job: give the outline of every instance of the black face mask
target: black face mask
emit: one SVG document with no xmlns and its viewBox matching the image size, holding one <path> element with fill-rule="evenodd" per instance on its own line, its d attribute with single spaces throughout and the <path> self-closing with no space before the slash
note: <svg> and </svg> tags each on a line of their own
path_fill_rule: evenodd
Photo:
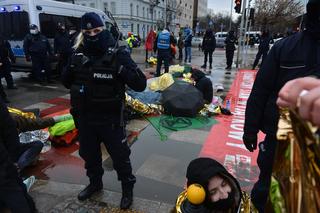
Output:
<svg viewBox="0 0 320 213">
<path fill-rule="evenodd" d="M 206 205 L 210 210 L 213 210 L 226 211 L 234 207 L 235 201 L 235 191 L 233 190 L 229 193 L 228 194 L 228 198 L 224 199 L 220 199 L 219 201 L 215 202 L 207 202 Z"/>
<path fill-rule="evenodd" d="M 103 55 L 106 51 L 108 47 L 108 40 L 107 35 L 105 31 L 103 31 L 98 34 L 94 36 L 91 36 L 84 34 L 84 50 L 87 54 L 95 56 Z"/>
<path fill-rule="evenodd" d="M 317 40 L 320 40 L 320 3 L 308 3 L 307 8 L 306 30 L 311 36 Z"/>
</svg>

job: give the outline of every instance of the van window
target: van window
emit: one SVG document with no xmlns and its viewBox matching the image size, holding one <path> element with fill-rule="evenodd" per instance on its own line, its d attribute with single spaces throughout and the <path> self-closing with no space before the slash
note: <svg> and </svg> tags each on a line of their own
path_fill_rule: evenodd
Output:
<svg viewBox="0 0 320 213">
<path fill-rule="evenodd" d="M 4 36 L 6 39 L 13 40 L 22 40 L 28 32 L 29 30 L 29 22 L 28 13 L 24 11 L 22 12 L 18 12 L 14 11 L 16 12 L 4 12 L 0 13 L 0 34 Z"/>
<path fill-rule="evenodd" d="M 75 26 L 79 32 L 80 28 L 81 19 L 76 17 L 72 17 L 57 15 L 48 14 L 40 13 L 39 16 L 40 25 L 41 33 L 47 37 L 48 38 L 54 38 L 56 34 L 57 28 L 57 24 L 60 23 L 64 23 L 67 29 L 71 26 Z"/>
</svg>

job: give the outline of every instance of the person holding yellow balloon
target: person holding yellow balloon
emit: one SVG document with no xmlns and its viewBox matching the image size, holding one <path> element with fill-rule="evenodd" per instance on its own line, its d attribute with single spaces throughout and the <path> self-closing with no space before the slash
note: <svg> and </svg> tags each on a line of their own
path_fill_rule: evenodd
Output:
<svg viewBox="0 0 320 213">
<path fill-rule="evenodd" d="M 177 199 L 175 208 L 172 211 L 172 213 L 216 213 L 221 212 L 234 213 L 238 212 L 249 213 L 253 213 L 257 212 L 253 205 L 250 203 L 250 198 L 246 193 L 241 191 L 239 183 L 221 164 L 215 160 L 210 158 L 198 158 L 191 161 L 187 169 L 187 189 L 180 194 Z"/>
</svg>

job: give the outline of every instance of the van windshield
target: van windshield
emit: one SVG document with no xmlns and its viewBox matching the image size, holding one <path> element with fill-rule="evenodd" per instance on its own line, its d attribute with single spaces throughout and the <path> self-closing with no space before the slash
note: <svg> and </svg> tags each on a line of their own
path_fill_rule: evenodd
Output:
<svg viewBox="0 0 320 213">
<path fill-rule="evenodd" d="M 14 11 L 16 12 L 4 12 L 0 13 L 0 34 L 4 36 L 6 39 L 11 40 L 22 40 L 28 32 L 29 28 L 29 22 L 28 13 L 24 11 L 22 12 L 18 12 Z"/>
</svg>

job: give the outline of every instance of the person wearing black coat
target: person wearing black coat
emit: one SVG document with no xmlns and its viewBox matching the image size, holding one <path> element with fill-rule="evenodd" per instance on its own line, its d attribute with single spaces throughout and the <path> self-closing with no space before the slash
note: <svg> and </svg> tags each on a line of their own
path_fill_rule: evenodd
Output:
<svg viewBox="0 0 320 213">
<path fill-rule="evenodd" d="M 265 205 L 268 198 L 273 162 L 277 142 L 276 137 L 277 127 L 279 116 L 278 108 L 276 102 L 279 91 L 287 81 L 301 77 L 312 76 L 320 77 L 320 1 L 316 0 L 309 0 L 307 7 L 307 11 L 306 30 L 297 33 L 289 37 L 282 39 L 273 46 L 257 74 L 252 90 L 248 100 L 246 109 L 243 139 L 244 144 L 249 151 L 252 152 L 257 149 L 257 135 L 260 130 L 266 134 L 264 141 L 259 144 L 259 153 L 257 163 L 260 169 L 260 175 L 252 190 L 251 195 L 252 201 L 260 212 L 264 212 Z"/>
<path fill-rule="evenodd" d="M 67 65 L 69 57 L 71 56 L 72 52 L 72 44 L 67 31 L 66 30 L 65 25 L 61 23 L 58 23 L 57 32 L 57 33 L 54 40 L 54 55 L 58 58 L 58 62 L 57 69 L 59 74 L 61 74 L 63 70 L 63 68 Z"/>
<path fill-rule="evenodd" d="M 253 71 L 258 64 L 261 57 L 262 55 L 262 60 L 261 64 L 263 64 L 264 61 L 266 56 L 267 56 L 269 49 L 271 38 L 268 31 L 263 31 L 263 32 L 260 39 L 259 44 L 258 52 L 255 59 L 252 69 Z"/>
<path fill-rule="evenodd" d="M 10 89 L 17 89 L 17 88 L 14 84 L 13 78 L 11 74 L 11 64 L 14 63 L 15 63 L 16 59 L 12 50 L 11 47 L 10 43 L 2 36 L 0 34 L 0 56 L 2 65 L 0 68 L 1 72 L 0 73 L 0 77 L 2 78 L 4 77 L 7 83 L 7 88 Z"/>
<path fill-rule="evenodd" d="M 205 68 L 207 67 L 208 55 L 209 57 L 209 68 L 212 69 L 212 56 L 214 51 L 216 47 L 216 40 L 213 32 L 211 29 L 207 29 L 203 39 L 202 45 L 202 49 L 204 52 L 204 65 L 201 66 L 201 68 Z"/>
<path fill-rule="evenodd" d="M 192 72 L 192 78 L 194 79 L 195 83 L 195 87 L 202 92 L 205 103 L 209 104 L 212 102 L 213 96 L 213 89 L 211 80 L 205 76 L 205 74 L 201 71 L 197 69 L 193 69 Z"/>
<path fill-rule="evenodd" d="M 236 38 L 232 29 L 228 34 L 228 35 L 225 41 L 226 55 L 226 62 L 227 66 L 226 69 L 229 70 L 230 70 L 232 66 L 234 53 L 235 49 Z"/>
<path fill-rule="evenodd" d="M 19 149 L 19 138 L 18 133 L 16 128 L 16 124 L 11 117 L 8 111 L 6 106 L 0 97 L 0 162 L 0 212 L 4 212 L 6 208 L 10 210 L 14 213 L 32 213 L 36 212 L 35 204 L 30 196 L 27 192 L 26 187 L 23 183 L 22 179 L 19 175 L 17 167 L 14 164 L 13 155 L 15 155 Z"/>
</svg>

